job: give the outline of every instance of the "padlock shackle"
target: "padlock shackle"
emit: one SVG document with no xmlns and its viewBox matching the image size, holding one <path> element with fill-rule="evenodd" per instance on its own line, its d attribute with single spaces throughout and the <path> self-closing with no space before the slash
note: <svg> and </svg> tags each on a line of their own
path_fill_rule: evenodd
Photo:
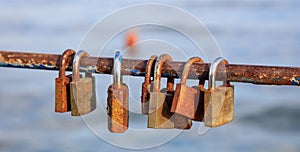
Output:
<svg viewBox="0 0 300 152">
<path fill-rule="evenodd" d="M 158 56 L 154 55 L 153 54 L 147 62 L 147 64 L 145 72 L 145 83 L 149 83 L 150 85 L 151 81 L 151 75 L 153 64 L 155 61 L 156 59 L 157 61 Z"/>
<path fill-rule="evenodd" d="M 161 54 L 157 60 L 156 59 L 155 68 L 154 81 L 153 92 L 160 92 L 160 86 L 161 76 L 161 72 L 163 64 L 167 61 L 172 61 L 172 57 L 170 55 L 166 54 L 162 54 L 162 56 Z"/>
<path fill-rule="evenodd" d="M 81 50 L 77 52 L 74 57 L 73 62 L 72 73 L 73 71 L 72 76 L 73 82 L 79 82 L 80 80 L 80 62 L 82 58 L 82 57 L 86 57 L 90 55 L 86 52 L 87 51 Z"/>
<path fill-rule="evenodd" d="M 184 69 L 181 76 L 180 84 L 186 84 L 186 81 L 189 74 L 190 69 L 193 64 L 198 62 L 203 63 L 205 62 L 199 57 L 193 57 L 189 59 L 186 63 L 184 67 Z"/>
<path fill-rule="evenodd" d="M 214 89 L 216 86 L 216 80 L 217 70 L 218 66 L 222 63 L 225 65 L 229 63 L 228 62 L 224 57 L 220 57 L 216 58 L 211 64 L 210 67 L 209 74 L 208 89 Z M 225 81 L 224 84 L 225 86 Z"/>
<path fill-rule="evenodd" d="M 113 84 L 121 85 L 122 81 L 121 71 L 122 65 L 122 54 L 120 50 L 116 50 L 114 53 L 114 58 L 113 73 Z"/>
<path fill-rule="evenodd" d="M 61 78 L 65 77 L 65 73 L 67 66 L 68 68 L 68 63 L 67 61 L 69 57 L 74 55 L 76 53 L 75 51 L 71 49 L 68 49 L 64 51 L 61 57 L 59 65 L 59 78 Z"/>
</svg>

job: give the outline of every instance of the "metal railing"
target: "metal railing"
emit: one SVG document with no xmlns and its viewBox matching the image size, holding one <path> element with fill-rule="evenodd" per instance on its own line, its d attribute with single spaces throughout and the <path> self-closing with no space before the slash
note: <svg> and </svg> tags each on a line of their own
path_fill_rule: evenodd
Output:
<svg viewBox="0 0 300 152">
<path fill-rule="evenodd" d="M 234 82 L 250 83 L 254 84 L 267 85 L 287 85 L 300 86 L 300 67 L 289 67 L 271 66 L 251 65 L 227 64 L 225 69 L 221 69 L 217 72 L 226 72 L 226 77 L 227 81 Z M 30 53 L 10 51 L 0 51 L 0 67 L 23 68 L 29 69 L 48 70 L 59 70 L 59 62 L 62 55 L 52 54 Z M 82 71 L 88 71 L 93 73 L 104 74 L 112 74 L 113 64 L 113 58 L 91 57 L 83 57 L 80 64 Z M 127 59 L 123 59 L 122 67 L 122 71 L 121 71 L 123 75 L 140 76 L 144 76 L 146 67 L 147 60 Z M 180 78 L 185 62 L 168 62 L 163 65 L 162 72 L 162 77 L 169 77 Z M 193 64 L 194 72 L 190 72 L 188 79 L 196 79 L 203 78 L 208 79 L 209 68 L 210 64 L 208 62 L 203 64 Z M 68 60 L 68 66 L 67 71 L 72 71 L 72 63 L 73 57 L 71 56 Z"/>
</svg>

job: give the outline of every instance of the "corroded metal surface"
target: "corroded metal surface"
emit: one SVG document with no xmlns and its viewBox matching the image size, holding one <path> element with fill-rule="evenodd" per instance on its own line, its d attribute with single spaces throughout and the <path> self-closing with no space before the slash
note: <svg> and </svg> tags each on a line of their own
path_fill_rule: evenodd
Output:
<svg viewBox="0 0 300 152">
<path fill-rule="evenodd" d="M 250 65 L 246 65 L 228 64 L 226 67 L 227 81 L 234 82 L 238 82 L 258 84 L 265 85 L 289 85 L 300 86 L 300 67 L 291 67 L 269 66 Z M 29 69 L 52 70 L 58 70 L 59 64 L 60 55 L 50 54 L 31 53 L 8 51 L 0 51 L 0 67 L 26 68 Z M 81 70 L 95 73 L 106 74 L 111 74 L 113 67 L 113 58 L 83 57 L 80 64 L 82 66 Z M 147 62 L 147 60 L 143 60 L 123 59 L 122 68 L 122 74 L 125 75 L 140 76 L 144 76 Z M 183 62 L 169 62 L 164 64 L 162 68 L 162 77 L 173 77 L 178 78 L 180 77 L 185 63 Z M 203 78 L 208 79 L 209 64 L 204 64 L 194 63 L 193 66 L 194 71 L 189 73 L 188 79 L 194 79 Z M 72 59 L 69 59 L 67 71 L 72 71 Z M 218 72 L 224 72 L 221 68 Z"/>
<path fill-rule="evenodd" d="M 128 128 L 129 118 L 129 106 L 128 99 L 129 93 L 128 86 L 124 83 L 122 83 L 121 66 L 122 68 L 122 55 L 120 50 L 116 50 L 114 54 L 113 79 L 113 84 L 109 86 L 108 91 L 107 104 L 108 124 L 108 128 L 110 132 L 117 133 L 121 133 L 125 132 Z"/>
<path fill-rule="evenodd" d="M 176 89 L 175 94 L 173 100 L 171 111 L 189 118 L 192 119 L 196 119 L 196 115 L 200 115 L 201 114 L 196 114 L 196 112 L 198 108 L 199 102 L 200 88 L 190 87 L 186 85 L 186 82 L 188 74 L 193 63 L 200 63 L 204 61 L 200 58 L 198 57 L 194 57 L 189 59 L 184 68 L 182 77 L 181 78 L 180 83 L 176 85 Z"/>
<path fill-rule="evenodd" d="M 54 70 L 58 70 L 59 68 L 60 55 L 44 54 L 28 53 L 7 51 L 0 51 L 0 66 L 5 67 L 25 68 L 32 69 L 37 69 Z M 72 64 L 67 65 L 70 67 Z"/>
<path fill-rule="evenodd" d="M 152 69 L 154 69 L 153 63 L 155 62 L 158 57 L 155 55 L 154 55 L 148 60 L 145 72 L 145 79 L 142 85 L 141 102 L 142 107 L 141 110 L 142 108 L 142 113 L 143 115 L 147 115 L 148 113 L 149 105 L 150 91 L 151 77 Z"/>
<path fill-rule="evenodd" d="M 182 115 L 175 113 L 171 112 L 171 108 L 173 103 L 174 93 L 175 95 L 174 84 L 174 78 L 167 78 L 167 86 L 166 88 L 161 90 L 162 91 L 160 92 L 165 94 L 165 100 L 164 105 L 162 111 L 163 115 L 170 118 L 169 119 L 174 123 L 174 128 L 187 130 L 191 128 L 192 126 L 192 120 Z"/>
<path fill-rule="evenodd" d="M 121 85 L 113 84 L 109 86 L 108 91 L 107 104 L 108 124 L 108 129 L 112 132 L 116 133 L 120 133 L 124 132 L 128 129 L 129 119 L 129 113 L 128 108 L 129 110 L 128 97 L 129 92 L 127 85 L 123 83 Z"/>
<path fill-rule="evenodd" d="M 72 80 L 72 75 L 65 76 L 65 68 L 67 68 L 67 61 L 69 56 L 74 56 L 75 52 L 74 50 L 69 49 L 65 51 L 64 51 L 63 55 L 62 55 L 59 67 L 59 77 L 55 79 L 55 112 L 67 112 L 71 110 L 70 93 L 70 83 Z"/>
<path fill-rule="evenodd" d="M 56 78 L 55 81 L 55 112 L 59 112 L 61 113 L 71 111 L 71 98 L 70 83 L 72 80 L 72 75 L 69 75 L 62 78 Z"/>
</svg>

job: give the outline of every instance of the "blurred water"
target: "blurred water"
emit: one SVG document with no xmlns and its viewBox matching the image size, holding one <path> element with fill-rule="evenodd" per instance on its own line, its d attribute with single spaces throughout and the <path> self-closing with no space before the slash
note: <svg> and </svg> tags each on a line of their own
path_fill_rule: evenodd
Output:
<svg viewBox="0 0 300 152">
<path fill-rule="evenodd" d="M 300 66 L 297 54 L 300 48 L 300 26 L 299 13 L 300 2 L 296 0 L 281 1 L 277 0 L 217 0 L 211 1 L 207 0 L 161 1 L 155 1 L 176 6 L 187 10 L 205 23 L 216 39 L 220 46 L 223 54 L 231 63 L 242 64 L 256 64 L 294 66 Z M 69 114 L 54 114 L 54 79 L 58 74 L 54 72 L 0 68 L 0 151 L 110 151 L 114 150 L 125 151 L 104 142 L 91 133 L 79 118 L 70 117 Z M 230 125 L 211 130 L 203 136 L 197 136 L 195 126 L 191 132 L 185 132 L 170 142 L 153 150 L 159 151 L 181 151 L 185 150 L 194 151 L 300 151 L 300 123 L 299 100 L 300 96 L 298 87 L 274 86 L 257 86 L 250 84 L 235 83 L 236 92 L 235 119 Z M 77 48 L 84 35 L 95 22 L 109 13 L 119 8 L 148 1 L 121 1 L 107 2 L 89 1 L 47 1 L 41 2 L 36 0 L 22 1 L 1 0 L 0 5 L 0 50 L 11 50 L 50 53 L 59 53 L 68 48 Z M 164 35 L 162 37 L 176 41 L 172 32 L 162 32 L 155 35 Z M 101 81 L 103 76 L 98 75 L 96 80 Z M 102 95 L 100 100 L 105 101 L 106 96 Z M 183 49 L 192 49 L 187 44 Z M 112 46 L 120 45 L 113 42 Z M 154 35 L 156 31 L 151 31 Z M 140 97 L 137 92 L 136 97 Z"/>
</svg>

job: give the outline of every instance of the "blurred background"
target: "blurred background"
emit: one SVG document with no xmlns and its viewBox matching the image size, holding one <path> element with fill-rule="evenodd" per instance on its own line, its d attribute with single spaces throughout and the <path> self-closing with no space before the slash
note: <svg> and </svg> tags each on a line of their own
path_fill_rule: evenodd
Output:
<svg viewBox="0 0 300 152">
<path fill-rule="evenodd" d="M 217 41 L 224 56 L 233 64 L 250 64 L 300 67 L 298 56 L 300 45 L 300 22 L 299 18 L 300 10 L 300 1 L 296 0 L 191 0 L 173 1 L 161 0 L 152 2 L 174 5 L 183 9 L 195 16 L 205 24 Z M 86 127 L 81 119 L 72 117 L 68 114 L 58 114 L 54 112 L 54 80 L 57 76 L 57 72 L 20 69 L 0 68 L 0 151 L 128 151 L 109 144 L 97 137 Z M 228 125 L 210 130 L 205 135 L 199 136 L 189 132 L 183 132 L 172 141 L 148 151 L 233 151 L 300 151 L 300 99 L 299 88 L 290 86 L 262 86 L 249 84 L 233 83 L 235 87 L 235 120 Z M 123 7 L 149 2 L 145 0 L 133 1 L 117 0 L 113 2 L 107 1 L 47 1 L 27 0 L 29 1 L 0 0 L 0 50 L 8 50 L 28 52 L 61 54 L 67 48 L 76 49 L 91 26 L 106 15 Z M 174 39 L 172 32 L 164 32 L 152 30 L 151 33 L 162 35 L 166 39 Z M 109 45 L 116 46 L 123 45 L 125 41 L 112 41 Z M 181 49 L 191 49 L 189 45 L 181 44 Z M 106 96 L 100 96 L 100 101 L 105 101 Z M 143 33 L 139 32 L 139 37 L 143 37 Z M 101 81 L 99 74 L 96 80 Z M 132 96 L 140 97 L 139 93 Z"/>
</svg>

